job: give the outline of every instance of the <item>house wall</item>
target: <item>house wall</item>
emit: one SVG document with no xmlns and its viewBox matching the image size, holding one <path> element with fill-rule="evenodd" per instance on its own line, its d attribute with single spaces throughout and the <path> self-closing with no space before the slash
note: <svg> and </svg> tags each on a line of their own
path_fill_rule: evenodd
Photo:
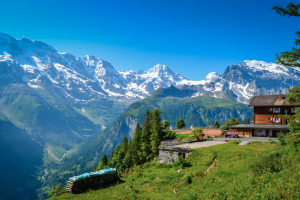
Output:
<svg viewBox="0 0 300 200">
<path fill-rule="evenodd" d="M 281 120 L 279 115 L 286 115 L 285 110 L 287 110 L 287 115 L 294 115 L 294 113 L 292 113 L 292 108 L 294 108 L 294 106 L 279 106 L 277 107 L 268 106 L 264 107 L 254 107 L 254 124 L 269 124 L 282 125 L 286 124 L 286 122 L 285 120 Z M 280 110 L 280 112 L 278 113 L 274 113 L 273 108 L 279 108 Z M 274 118 L 279 118 L 279 122 L 274 122 Z M 270 113 L 269 108 L 272 108 L 272 110 Z M 272 118 L 271 121 L 269 120 L 270 116 Z"/>
<path fill-rule="evenodd" d="M 253 135 L 253 129 L 240 128 L 236 129 L 238 130 L 239 137 L 252 137 Z"/>
</svg>

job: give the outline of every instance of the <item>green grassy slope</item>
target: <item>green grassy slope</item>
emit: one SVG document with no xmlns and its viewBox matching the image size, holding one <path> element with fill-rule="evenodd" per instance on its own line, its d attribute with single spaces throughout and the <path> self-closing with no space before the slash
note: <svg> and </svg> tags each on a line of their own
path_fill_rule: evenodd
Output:
<svg viewBox="0 0 300 200">
<path fill-rule="evenodd" d="M 199 149 L 194 149 L 186 160 L 190 164 L 183 168 L 181 172 L 176 172 L 181 168 L 173 164 L 157 164 L 157 160 L 145 164 L 141 167 L 137 167 L 133 169 L 128 173 L 123 175 L 119 181 L 107 185 L 97 190 L 93 190 L 80 194 L 70 194 L 66 193 L 50 199 L 150 199 L 297 199 L 300 197 L 299 182 L 300 175 L 299 171 L 300 167 L 300 157 L 299 153 L 295 152 L 284 158 L 289 162 L 294 164 L 285 165 L 279 172 L 267 173 L 258 175 L 253 172 L 253 166 L 260 162 L 263 156 L 285 148 L 277 144 L 255 142 L 240 146 L 233 142 Z M 214 157 L 216 161 L 212 168 L 206 174 L 205 170 L 212 164 Z M 179 192 L 174 194 L 174 188 Z M 132 186 L 132 188 L 126 188 L 126 186 Z M 280 156 L 280 160 L 283 160 Z"/>
<path fill-rule="evenodd" d="M 1 171 L 0 176 L 1 187 L 0 188 L 0 198 L 9 199 L 36 199 L 35 190 L 41 186 L 41 181 L 36 179 L 37 174 L 39 170 L 43 164 L 43 147 L 35 141 L 28 135 L 24 129 L 21 129 L 15 126 L 6 118 L 4 114 L 0 111 L 0 171 Z"/>
</svg>

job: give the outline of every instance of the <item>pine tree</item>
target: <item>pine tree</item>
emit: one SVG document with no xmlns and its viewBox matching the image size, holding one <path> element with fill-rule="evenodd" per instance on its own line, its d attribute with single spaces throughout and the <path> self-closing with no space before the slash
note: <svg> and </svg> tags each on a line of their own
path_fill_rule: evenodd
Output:
<svg viewBox="0 0 300 200">
<path fill-rule="evenodd" d="M 139 122 L 137 122 L 134 135 L 132 141 L 132 157 L 133 165 L 137 165 L 141 162 L 139 162 L 139 158 L 138 154 L 140 151 L 140 139 L 141 133 L 140 126 Z"/>
<path fill-rule="evenodd" d="M 125 169 L 129 169 L 131 167 L 133 163 L 132 162 L 132 146 L 133 140 L 129 140 L 128 147 L 128 148 L 125 155 L 123 162 L 124 167 Z"/>
<path fill-rule="evenodd" d="M 284 65 L 294 67 L 299 67 L 300 65 L 300 63 L 298 62 L 300 59 L 300 48 L 293 47 L 290 51 L 285 51 L 275 55 L 277 62 Z M 295 4 L 291 2 L 284 8 L 281 6 L 275 6 L 271 9 L 277 10 L 275 11 L 282 16 L 283 16 L 287 15 L 288 17 L 293 16 L 299 17 L 300 15 L 299 11 L 300 7 L 300 2 L 299 4 Z M 299 47 L 300 43 L 300 31 L 297 31 L 296 34 L 298 38 L 296 39 L 295 40 L 294 44 Z"/>
<path fill-rule="evenodd" d="M 108 168 L 108 160 L 106 154 L 104 154 L 101 160 L 98 165 L 98 166 L 96 170 L 100 170 L 103 169 Z"/>
<path fill-rule="evenodd" d="M 124 135 L 122 142 L 122 149 L 124 153 L 126 153 L 128 146 L 128 138 L 125 136 Z"/>
<path fill-rule="evenodd" d="M 158 155 L 158 147 L 162 138 L 162 127 L 160 115 L 161 113 L 156 107 L 152 112 L 151 135 L 151 149 L 152 153 L 151 157 Z"/>
<path fill-rule="evenodd" d="M 151 125 L 151 118 L 150 113 L 147 109 L 145 116 L 145 118 L 143 122 L 143 126 L 142 133 L 140 139 L 140 151 L 139 155 L 141 162 L 146 162 L 148 159 L 149 161 L 151 151 L 150 147 L 150 143 L 151 131 L 150 133 Z"/>
</svg>

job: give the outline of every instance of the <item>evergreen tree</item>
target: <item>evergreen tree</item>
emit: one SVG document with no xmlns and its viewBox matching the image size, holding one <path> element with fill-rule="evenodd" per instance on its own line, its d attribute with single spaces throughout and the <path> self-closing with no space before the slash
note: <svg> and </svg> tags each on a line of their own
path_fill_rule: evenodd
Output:
<svg viewBox="0 0 300 200">
<path fill-rule="evenodd" d="M 124 135 L 122 142 L 122 149 L 124 153 L 126 153 L 128 146 L 128 138 L 125 136 Z"/>
<path fill-rule="evenodd" d="M 170 127 L 170 122 L 167 120 L 165 120 L 162 126 L 164 128 L 162 129 L 166 129 L 169 125 Z"/>
<path fill-rule="evenodd" d="M 215 121 L 214 124 L 214 128 L 216 128 L 220 127 L 220 125 L 218 121 Z"/>
<path fill-rule="evenodd" d="M 151 145 L 152 157 L 156 156 L 158 153 L 158 147 L 162 138 L 162 131 L 161 120 L 160 116 L 161 112 L 156 108 L 152 111 L 151 135 Z"/>
<path fill-rule="evenodd" d="M 179 119 L 176 124 L 176 128 L 181 129 L 179 128 L 184 128 L 185 126 L 184 120 L 183 119 Z"/>
<path fill-rule="evenodd" d="M 134 135 L 132 141 L 132 157 L 133 165 L 138 165 L 139 163 L 139 158 L 138 154 L 140 151 L 140 138 L 141 132 L 140 134 L 141 130 L 140 127 L 139 122 L 137 122 Z"/>
<path fill-rule="evenodd" d="M 104 154 L 101 160 L 98 165 L 98 166 L 96 170 L 100 170 L 103 169 L 108 168 L 108 160 L 106 154 Z"/>
<path fill-rule="evenodd" d="M 132 165 L 132 154 L 133 140 L 129 140 L 128 147 L 128 148 L 125 155 L 123 162 L 124 167 L 125 169 L 129 169 Z"/>
<path fill-rule="evenodd" d="M 143 126 L 142 133 L 140 139 L 140 151 L 139 155 L 141 162 L 145 162 L 145 161 L 149 160 L 151 151 L 150 147 L 150 143 L 151 131 L 150 132 L 151 126 L 151 118 L 150 113 L 147 109 L 145 116 L 145 118 L 143 122 Z"/>
<path fill-rule="evenodd" d="M 287 66 L 295 67 L 299 67 L 300 65 L 300 63 L 298 62 L 300 59 L 300 48 L 293 47 L 292 50 L 288 51 L 281 52 L 280 54 L 276 54 L 276 58 L 277 62 Z M 289 3 L 286 7 L 286 8 L 281 7 L 283 6 L 275 6 L 271 9 L 277 10 L 275 11 L 282 16 L 283 16 L 287 15 L 288 17 L 292 16 L 296 16 L 299 17 L 300 15 L 299 10 L 300 6 L 300 2 L 299 4 Z M 298 38 L 296 39 L 295 40 L 294 44 L 299 47 L 300 43 L 300 31 L 297 31 L 296 34 Z"/>
</svg>

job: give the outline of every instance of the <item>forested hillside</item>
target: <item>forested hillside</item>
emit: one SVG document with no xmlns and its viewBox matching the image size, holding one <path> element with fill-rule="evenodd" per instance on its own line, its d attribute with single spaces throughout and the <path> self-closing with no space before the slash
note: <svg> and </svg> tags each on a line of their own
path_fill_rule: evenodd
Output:
<svg viewBox="0 0 300 200">
<path fill-rule="evenodd" d="M 1 198 L 8 199 L 36 199 L 37 197 L 34 191 L 39 188 L 41 180 L 37 180 L 37 173 L 42 170 L 43 160 L 43 146 L 26 133 L 26 131 L 17 127 L 9 121 L 0 110 L 0 168 L 1 172 L 0 175 L 1 185 L 0 190 Z"/>
<path fill-rule="evenodd" d="M 170 121 L 171 125 L 175 126 L 177 120 L 181 118 L 185 120 L 186 126 L 194 125 L 195 127 L 211 125 L 217 120 L 222 124 L 226 122 L 224 121 L 233 117 L 242 120 L 252 115 L 252 109 L 243 104 L 239 103 L 234 100 L 228 100 L 215 98 L 207 96 L 203 96 L 190 98 L 184 96 L 188 91 L 175 88 L 171 86 L 170 88 L 157 90 L 149 97 L 134 103 L 107 128 L 102 132 L 87 142 L 73 155 L 65 158 L 64 162 L 61 166 L 57 166 L 54 171 L 49 174 L 48 178 L 44 184 L 44 186 L 53 186 L 60 182 L 63 183 L 68 177 L 89 171 L 90 171 L 97 165 L 104 154 L 109 156 L 114 148 L 121 143 L 125 135 L 128 138 L 132 138 L 137 121 L 141 123 L 145 116 L 147 109 L 152 110 L 156 108 L 162 111 L 161 117 L 166 120 Z"/>
</svg>

